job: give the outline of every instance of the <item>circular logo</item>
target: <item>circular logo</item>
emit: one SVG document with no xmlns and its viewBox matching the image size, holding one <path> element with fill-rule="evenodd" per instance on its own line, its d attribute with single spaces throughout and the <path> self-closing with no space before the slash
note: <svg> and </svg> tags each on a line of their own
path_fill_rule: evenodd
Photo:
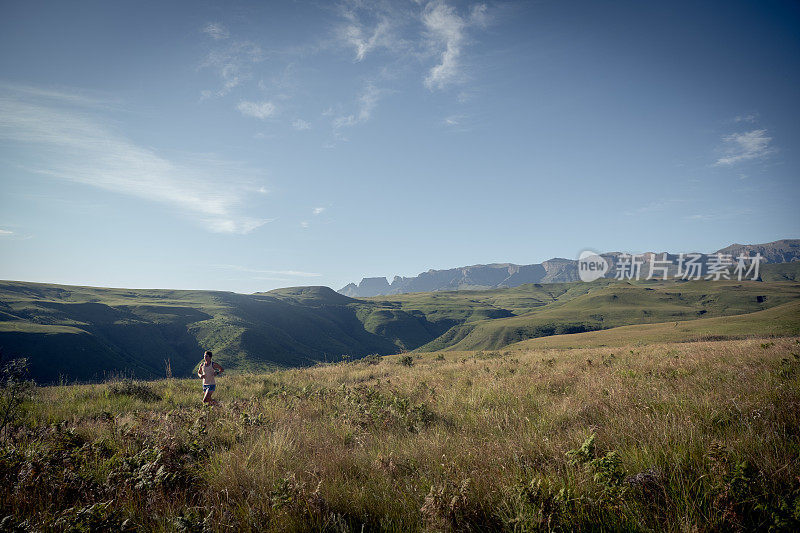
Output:
<svg viewBox="0 0 800 533">
<path fill-rule="evenodd" d="M 578 262 L 578 271 L 580 279 L 585 282 L 590 282 L 598 279 L 604 276 L 609 271 L 609 265 L 605 258 L 601 256 L 596 252 L 589 250 L 585 250 L 579 255 Z"/>
</svg>

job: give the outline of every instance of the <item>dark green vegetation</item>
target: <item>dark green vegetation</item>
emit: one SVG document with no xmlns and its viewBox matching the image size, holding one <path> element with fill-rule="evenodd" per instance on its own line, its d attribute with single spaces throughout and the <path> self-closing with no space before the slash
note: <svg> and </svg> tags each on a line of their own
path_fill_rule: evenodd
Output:
<svg viewBox="0 0 800 533">
<path fill-rule="evenodd" d="M 600 330 L 627 325 L 682 321 L 743 314 L 770 308 L 797 299 L 800 294 L 800 283 L 739 282 L 721 281 L 635 283 L 611 281 L 603 281 L 590 284 L 577 283 L 565 285 L 565 292 L 549 303 L 518 312 L 513 316 L 491 320 L 469 320 L 452 328 L 441 337 L 422 347 L 422 350 L 460 350 L 495 349 L 527 339 Z"/>
<path fill-rule="evenodd" d="M 63 286 L 3 281 L 0 286 L 0 345 L 9 353 L 29 357 L 32 374 L 38 381 L 52 382 L 67 379 L 91 380 L 124 371 L 140 377 L 164 377 L 167 360 L 175 376 L 186 376 L 199 361 L 205 348 L 221 353 L 223 363 L 241 369 L 305 365 L 324 360 L 338 360 L 342 354 L 363 355 L 374 352 L 391 353 L 398 349 L 391 341 L 366 329 L 358 316 L 364 306 L 325 287 L 279 290 L 274 293 L 249 295 L 209 291 L 134 290 Z"/>
<path fill-rule="evenodd" d="M 789 263 L 780 263 L 767 265 L 760 276 L 763 281 L 800 281 L 800 261 L 794 261 Z"/>
<path fill-rule="evenodd" d="M 702 340 L 715 340 L 738 339 L 752 337 L 775 337 L 800 335 L 800 299 L 761 311 L 733 316 L 718 317 L 696 320 L 624 326 L 590 332 L 534 338 L 510 345 L 509 349 L 520 350 L 550 348 L 571 348 L 617 346 L 666 342 L 684 342 Z"/>
<path fill-rule="evenodd" d="M 139 290 L 63 286 L 20 282 L 0 282 L 0 345 L 8 354 L 28 357 L 33 377 L 40 382 L 102 379 L 121 372 L 144 378 L 164 377 L 167 361 L 174 376 L 187 376 L 206 348 L 217 352 L 220 362 L 234 369 L 251 370 L 296 366 L 361 357 L 370 353 L 387 354 L 409 351 L 497 349 L 527 339 L 601 330 L 628 325 L 683 321 L 757 312 L 796 300 L 800 297 L 799 262 L 763 266 L 762 281 L 622 282 L 606 279 L 590 283 L 529 284 L 507 289 L 406 294 L 358 300 L 337 293 L 325 287 L 288 288 L 249 295 L 211 291 Z M 792 334 L 792 329 L 760 332 L 754 327 L 746 335 Z M 791 308 L 787 321 L 798 320 L 796 308 Z"/>
<path fill-rule="evenodd" d="M 24 403 L 0 440 L 0 524 L 2 531 L 405 531 L 797 531 L 800 526 L 800 338 L 789 337 L 580 349 L 514 350 L 409 354 L 261 374 L 236 374 L 218 380 L 219 407 L 201 409 L 199 385 L 193 380 L 130 381 L 40 388 Z"/>
</svg>

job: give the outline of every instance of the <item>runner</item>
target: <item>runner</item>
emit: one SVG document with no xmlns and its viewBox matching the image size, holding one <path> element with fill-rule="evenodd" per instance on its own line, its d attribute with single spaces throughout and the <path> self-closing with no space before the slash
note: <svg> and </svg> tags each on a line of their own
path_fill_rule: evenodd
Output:
<svg viewBox="0 0 800 533">
<path fill-rule="evenodd" d="M 203 404 L 215 405 L 217 402 L 211 398 L 216 386 L 215 381 L 215 377 L 221 374 L 224 370 L 222 366 L 212 361 L 213 355 L 211 351 L 205 351 L 204 355 L 204 359 L 199 366 L 197 374 L 203 381 L 203 392 L 204 390 Z"/>
</svg>

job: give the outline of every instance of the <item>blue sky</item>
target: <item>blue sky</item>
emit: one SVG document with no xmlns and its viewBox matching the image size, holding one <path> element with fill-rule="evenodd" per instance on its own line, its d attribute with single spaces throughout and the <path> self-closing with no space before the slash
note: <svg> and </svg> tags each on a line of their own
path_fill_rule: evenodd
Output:
<svg viewBox="0 0 800 533">
<path fill-rule="evenodd" d="M 800 237 L 800 158 L 800 8 L 796 2 L 603 2 L 591 1 L 469 2 L 412 0 L 387 2 L 3 2 L 0 12 L 0 278 L 100 286 L 216 289 L 249 292 L 295 285 L 340 286 L 365 276 L 415 275 L 423 270 L 493 262 L 534 263 L 556 256 L 576 258 L 580 251 L 712 251 L 734 242 L 752 243 Z"/>
</svg>

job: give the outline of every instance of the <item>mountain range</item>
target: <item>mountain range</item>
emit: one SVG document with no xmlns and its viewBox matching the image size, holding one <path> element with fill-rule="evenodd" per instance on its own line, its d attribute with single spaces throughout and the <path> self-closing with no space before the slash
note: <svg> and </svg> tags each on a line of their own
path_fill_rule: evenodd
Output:
<svg viewBox="0 0 800 533">
<path fill-rule="evenodd" d="M 390 284 L 385 277 L 364 277 L 359 284 L 351 283 L 337 291 L 343 295 L 358 298 L 407 293 L 462 290 L 482 290 L 505 287 L 515 287 L 529 283 L 549 283 L 570 282 L 579 280 L 577 260 L 554 258 L 541 263 L 522 265 L 506 263 L 481 264 L 442 270 L 429 270 L 412 277 L 395 276 Z M 712 253 L 701 254 L 700 264 L 707 264 L 709 257 L 721 254 L 737 257 L 742 254 L 749 256 L 760 254 L 765 263 L 782 263 L 800 260 L 800 239 L 785 239 L 768 243 L 747 245 L 733 244 Z M 673 265 L 669 272 L 670 277 L 677 272 L 678 254 L 664 252 L 643 254 L 643 273 L 647 272 L 653 259 L 663 259 L 663 254 L 667 253 L 667 258 Z M 609 262 L 610 268 L 605 277 L 615 277 L 615 268 L 623 254 L 619 251 L 600 254 Z"/>
</svg>

